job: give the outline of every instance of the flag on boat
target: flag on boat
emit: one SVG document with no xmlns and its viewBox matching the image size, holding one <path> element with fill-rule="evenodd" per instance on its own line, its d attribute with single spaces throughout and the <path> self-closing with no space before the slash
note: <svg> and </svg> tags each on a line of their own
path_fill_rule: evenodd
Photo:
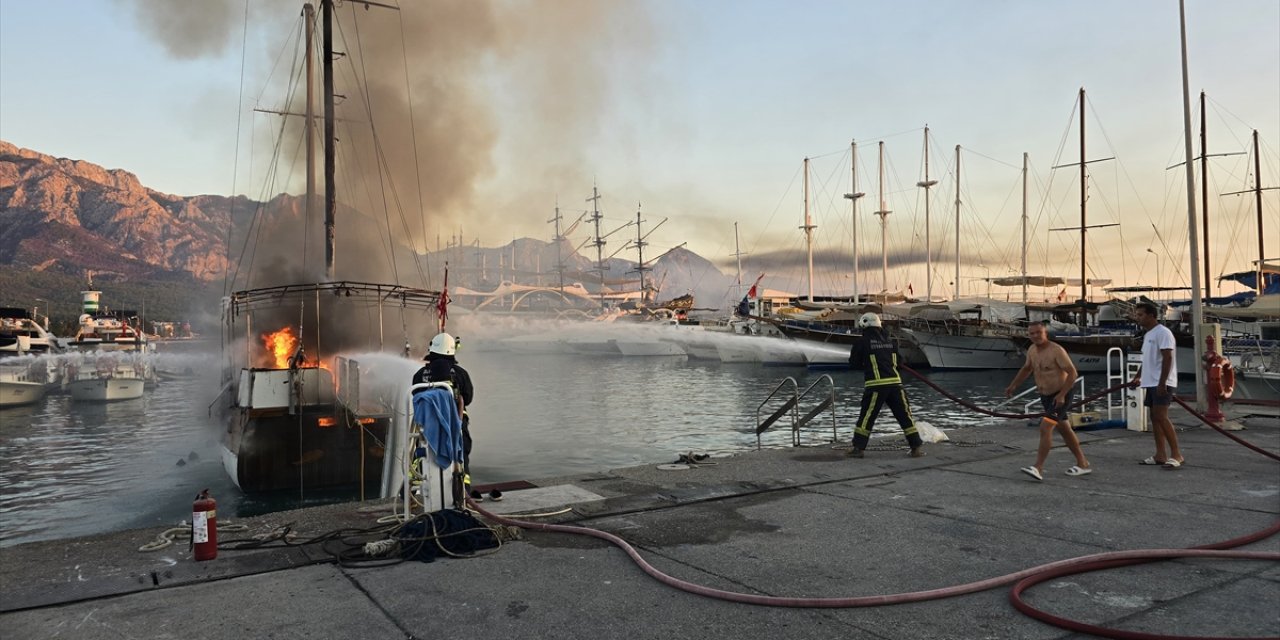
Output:
<svg viewBox="0 0 1280 640">
<path fill-rule="evenodd" d="M 914 296 L 914 292 L 913 287 L 911 283 L 908 284 L 908 289 L 909 295 Z"/>
<path fill-rule="evenodd" d="M 447 319 L 447 309 L 449 301 L 448 286 L 448 268 L 446 264 L 444 275 L 444 281 L 438 302 L 437 307 L 439 322 L 439 331 L 444 332 Z"/>
<path fill-rule="evenodd" d="M 1064 288 L 1058 293 L 1057 298 L 1058 303 L 1059 302 L 1063 302 L 1065 300 L 1066 294 L 1066 289 Z"/>
<path fill-rule="evenodd" d="M 758 298 L 758 285 L 765 275 L 766 274 L 762 273 L 753 284 L 749 290 L 746 298 L 753 299 Z"/>
</svg>

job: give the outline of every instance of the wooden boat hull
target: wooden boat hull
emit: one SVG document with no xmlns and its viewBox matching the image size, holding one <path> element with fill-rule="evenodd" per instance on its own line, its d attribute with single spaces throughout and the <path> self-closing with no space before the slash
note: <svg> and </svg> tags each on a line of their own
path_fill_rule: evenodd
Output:
<svg viewBox="0 0 1280 640">
<path fill-rule="evenodd" d="M 228 475 L 241 490 L 247 493 L 307 489 L 363 487 L 365 496 L 378 496 L 384 465 L 384 448 L 389 418 L 364 419 L 363 424 L 341 407 L 308 407 L 301 415 L 289 415 L 283 412 L 252 416 L 245 410 L 237 410 L 223 444 L 223 462 Z"/>
</svg>

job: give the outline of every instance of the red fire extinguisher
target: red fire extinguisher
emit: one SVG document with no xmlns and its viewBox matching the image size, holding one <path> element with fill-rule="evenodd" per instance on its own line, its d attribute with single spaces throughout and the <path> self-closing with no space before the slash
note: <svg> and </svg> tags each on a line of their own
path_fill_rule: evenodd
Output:
<svg viewBox="0 0 1280 640">
<path fill-rule="evenodd" d="M 209 494 L 207 488 L 197 495 L 192 508 L 192 527 L 191 544 L 196 562 L 215 559 L 217 555 L 216 502 Z"/>
</svg>

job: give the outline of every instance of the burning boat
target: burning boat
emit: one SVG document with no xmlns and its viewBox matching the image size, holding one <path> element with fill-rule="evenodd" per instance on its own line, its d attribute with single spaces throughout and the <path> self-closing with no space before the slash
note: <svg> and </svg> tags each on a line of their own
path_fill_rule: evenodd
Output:
<svg viewBox="0 0 1280 640">
<path fill-rule="evenodd" d="M 294 285 L 238 291 L 224 301 L 224 353 L 222 394 L 229 403 L 228 424 L 223 443 L 223 460 L 227 473 L 244 492 L 310 488 L 355 488 L 362 492 L 382 484 L 387 429 L 393 409 L 389 393 L 362 381 L 359 362 L 337 353 L 380 350 L 384 309 L 433 314 L 440 297 L 436 292 L 384 284 L 337 282 Z M 352 322 L 353 311 L 362 319 L 375 306 L 379 327 L 357 332 L 371 342 L 330 331 L 331 344 L 323 341 L 334 320 Z M 291 315 L 296 325 L 281 319 Z"/>
<path fill-rule="evenodd" d="M 336 277 L 337 225 L 335 104 L 333 86 L 333 0 L 320 0 L 323 29 L 317 30 L 314 6 L 306 3 L 301 37 L 305 38 L 305 116 L 302 120 L 306 152 L 307 192 L 302 213 L 303 224 L 286 226 L 265 234 L 257 213 L 244 233 L 239 265 L 248 265 L 243 288 L 222 298 L 222 386 L 215 404 L 224 407 L 228 423 L 223 440 L 223 463 L 230 477 L 245 492 L 326 488 L 356 489 L 360 496 L 386 494 L 394 483 L 387 479 L 407 463 L 402 442 L 386 440 L 398 396 L 409 390 L 409 377 L 363 367 L 349 354 L 392 351 L 405 356 L 413 354 L 413 343 L 423 344 L 442 324 L 447 298 L 442 293 L 398 284 L 373 283 L 381 277 L 365 273 L 371 253 L 389 247 L 394 261 L 394 233 L 388 228 L 378 244 L 352 251 L 362 257 L 343 264 L 347 275 L 365 279 L 340 280 Z M 324 197 L 314 191 L 315 142 L 312 81 L 313 33 L 323 34 L 324 116 Z M 315 259 L 324 255 L 323 273 L 307 261 L 309 242 Z M 238 288 L 242 271 L 237 267 L 230 289 Z M 295 115 L 286 103 L 279 114 Z M 348 228 L 358 235 L 363 221 Z M 323 206 L 323 227 L 319 221 L 320 202 Z"/>
</svg>

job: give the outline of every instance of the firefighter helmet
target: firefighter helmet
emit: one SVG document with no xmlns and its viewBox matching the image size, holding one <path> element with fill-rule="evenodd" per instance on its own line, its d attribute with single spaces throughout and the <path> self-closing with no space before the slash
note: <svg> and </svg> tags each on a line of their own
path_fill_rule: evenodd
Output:
<svg viewBox="0 0 1280 640">
<path fill-rule="evenodd" d="M 454 356 L 456 353 L 456 341 L 450 334 L 442 332 L 436 335 L 431 341 L 429 348 L 429 354 L 436 354 L 448 356 Z"/>
</svg>

